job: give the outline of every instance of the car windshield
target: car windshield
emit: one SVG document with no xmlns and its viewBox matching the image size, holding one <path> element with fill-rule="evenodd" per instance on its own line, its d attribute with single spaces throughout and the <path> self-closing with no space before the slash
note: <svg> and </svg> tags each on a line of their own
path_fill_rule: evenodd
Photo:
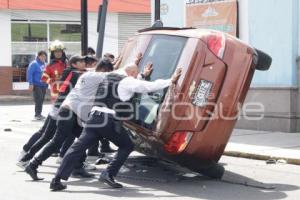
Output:
<svg viewBox="0 0 300 200">
<path fill-rule="evenodd" d="M 166 79 L 170 78 L 175 70 L 182 51 L 186 43 L 187 38 L 174 36 L 154 35 L 139 65 L 141 71 L 143 71 L 144 66 L 148 63 L 153 63 L 153 71 L 150 77 L 147 78 L 147 80 L 152 81 L 159 79 Z M 152 93 L 138 95 L 136 99 L 137 107 L 137 117 L 136 123 L 137 123 L 145 127 L 145 128 L 152 129 L 153 126 L 158 113 L 159 106 L 163 101 L 167 89 L 159 91 Z"/>
</svg>

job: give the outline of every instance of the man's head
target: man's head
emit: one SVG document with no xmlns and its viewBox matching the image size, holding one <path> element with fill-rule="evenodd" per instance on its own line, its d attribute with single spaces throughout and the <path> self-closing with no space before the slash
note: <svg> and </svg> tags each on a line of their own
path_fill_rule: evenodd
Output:
<svg viewBox="0 0 300 200">
<path fill-rule="evenodd" d="M 73 67 L 79 70 L 84 70 L 85 68 L 85 57 L 76 55 L 74 56 L 72 56 L 69 61 L 69 66 Z"/>
<path fill-rule="evenodd" d="M 94 56 L 89 55 L 85 56 L 85 63 L 87 68 L 95 68 L 97 64 L 98 60 L 95 56 Z"/>
<path fill-rule="evenodd" d="M 139 70 L 138 66 L 134 63 L 129 63 L 131 64 L 127 64 L 124 68 L 124 72 L 125 71 L 127 75 L 132 77 L 137 78 L 138 74 L 139 74 Z"/>
<path fill-rule="evenodd" d="M 87 55 L 89 55 L 93 56 L 97 53 L 95 51 L 92 47 L 88 47 L 87 50 Z"/>
<path fill-rule="evenodd" d="M 104 58 L 105 59 L 101 59 L 97 64 L 96 69 L 97 72 L 109 72 L 113 71 L 113 65 L 109 60 Z"/>
<path fill-rule="evenodd" d="M 114 55 L 110 53 L 106 53 L 104 56 L 104 58 L 105 58 L 109 60 L 111 60 L 109 61 L 113 63 L 115 58 L 115 56 Z"/>
<path fill-rule="evenodd" d="M 44 63 L 45 63 L 47 58 L 47 54 L 46 51 L 42 51 L 44 50 L 40 51 L 39 51 L 37 56 L 40 61 Z"/>
</svg>

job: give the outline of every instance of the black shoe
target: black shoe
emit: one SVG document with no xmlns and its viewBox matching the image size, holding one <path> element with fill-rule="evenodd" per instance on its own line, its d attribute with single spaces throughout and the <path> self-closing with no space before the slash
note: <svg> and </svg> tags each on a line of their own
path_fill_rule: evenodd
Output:
<svg viewBox="0 0 300 200">
<path fill-rule="evenodd" d="M 39 178 L 37 175 L 37 170 L 33 168 L 30 164 L 28 164 L 25 169 L 25 172 L 30 175 L 33 180 L 36 181 L 44 180 L 44 178 Z"/>
<path fill-rule="evenodd" d="M 113 177 L 109 175 L 107 171 L 103 171 L 100 176 L 99 181 L 103 182 L 107 184 L 113 188 L 121 188 L 123 187 L 122 184 L 115 182 L 114 178 Z"/>
<path fill-rule="evenodd" d="M 67 187 L 66 185 L 62 184 L 60 180 L 56 180 L 55 178 L 53 179 L 52 180 L 50 184 L 50 189 L 53 191 L 60 191 L 66 189 Z"/>
<path fill-rule="evenodd" d="M 87 152 L 87 156 L 93 156 L 98 157 L 102 154 L 100 152 L 96 151 L 91 151 L 93 152 L 89 151 Z"/>
<path fill-rule="evenodd" d="M 108 147 L 102 148 L 101 149 L 101 153 L 113 153 L 117 151 L 113 149 L 112 149 L 109 145 Z"/>
<path fill-rule="evenodd" d="M 83 168 L 79 168 L 81 169 L 74 169 L 72 173 L 72 176 L 78 178 L 90 178 L 94 177 L 94 174 L 88 172 Z"/>
<path fill-rule="evenodd" d="M 41 115 L 35 115 L 34 119 L 35 117 L 35 120 L 41 121 L 46 119 L 47 118 Z"/>
<path fill-rule="evenodd" d="M 53 157 L 59 157 L 59 154 L 61 153 L 54 153 L 50 156 Z"/>
<path fill-rule="evenodd" d="M 95 161 L 95 165 L 107 164 L 111 162 L 110 161 L 108 158 L 100 158 Z"/>
</svg>

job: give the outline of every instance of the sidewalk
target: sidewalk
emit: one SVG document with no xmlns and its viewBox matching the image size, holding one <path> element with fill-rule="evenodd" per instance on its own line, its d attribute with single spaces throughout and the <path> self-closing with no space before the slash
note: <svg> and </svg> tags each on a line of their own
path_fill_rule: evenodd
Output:
<svg viewBox="0 0 300 200">
<path fill-rule="evenodd" d="M 27 104 L 31 103 L 32 104 L 34 103 L 32 95 L 0 95 L 0 105 L 3 104 L 22 104 L 26 103 Z M 46 94 L 45 99 L 46 103 L 48 101 L 50 101 L 50 96 L 47 94 Z"/>
<path fill-rule="evenodd" d="M 285 160 L 289 164 L 293 164 L 300 165 L 300 133 L 288 133 L 272 132 L 249 130 L 235 129 L 225 150 L 224 155 L 254 159 L 264 160 L 268 160 L 272 159 L 277 160 Z"/>
</svg>

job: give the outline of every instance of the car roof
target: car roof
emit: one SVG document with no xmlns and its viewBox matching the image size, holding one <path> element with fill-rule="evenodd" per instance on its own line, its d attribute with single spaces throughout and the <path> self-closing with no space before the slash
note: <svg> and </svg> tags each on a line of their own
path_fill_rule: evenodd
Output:
<svg viewBox="0 0 300 200">
<path fill-rule="evenodd" d="M 139 33 L 139 35 L 156 34 L 161 35 L 165 35 L 178 36 L 192 38 L 202 38 L 208 35 L 210 35 L 216 33 L 221 33 L 221 32 L 213 30 L 207 29 L 200 29 L 188 28 L 184 29 L 174 28 L 162 28 L 154 29 L 148 28 L 150 29 L 141 30 Z"/>
</svg>

